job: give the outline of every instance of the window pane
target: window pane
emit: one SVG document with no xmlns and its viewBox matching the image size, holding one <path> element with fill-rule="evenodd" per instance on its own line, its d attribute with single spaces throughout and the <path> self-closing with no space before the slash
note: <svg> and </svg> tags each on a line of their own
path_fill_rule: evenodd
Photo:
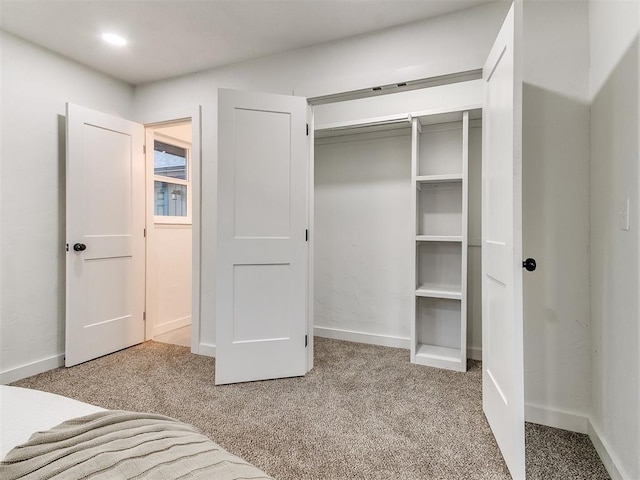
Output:
<svg viewBox="0 0 640 480">
<path fill-rule="evenodd" d="M 187 178 L 187 149 L 158 141 L 154 141 L 154 174 L 162 176 L 186 180 Z"/>
<path fill-rule="evenodd" d="M 154 181 L 154 214 L 157 216 L 187 216 L 187 186 L 158 181 Z"/>
</svg>

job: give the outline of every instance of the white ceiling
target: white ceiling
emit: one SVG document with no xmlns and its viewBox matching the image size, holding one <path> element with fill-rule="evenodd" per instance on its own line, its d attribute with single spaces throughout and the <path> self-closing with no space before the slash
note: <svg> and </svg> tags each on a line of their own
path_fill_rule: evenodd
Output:
<svg viewBox="0 0 640 480">
<path fill-rule="evenodd" d="M 130 83 L 137 84 L 181 75 L 262 56 L 354 36 L 468 8 L 494 0 L 138 0 L 0 0 L 0 28 L 77 61 Z M 115 32 L 127 37 L 129 45 L 117 48 L 104 43 L 99 36 L 106 31 Z"/>
</svg>

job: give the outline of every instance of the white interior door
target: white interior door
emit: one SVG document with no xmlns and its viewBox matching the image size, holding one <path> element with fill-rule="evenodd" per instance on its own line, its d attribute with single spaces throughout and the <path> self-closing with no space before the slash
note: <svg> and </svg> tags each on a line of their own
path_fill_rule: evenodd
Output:
<svg viewBox="0 0 640 480">
<path fill-rule="evenodd" d="M 144 237 L 145 208 L 144 189 L 144 127 L 138 124 L 75 105 L 67 104 L 67 180 L 66 219 L 67 223 L 66 340 L 65 366 L 72 366 L 144 341 L 144 286 L 145 282 Z"/>
<path fill-rule="evenodd" d="M 215 383 L 220 384 L 305 375 L 306 371 L 308 261 L 308 244 L 306 236 L 308 225 L 308 154 L 306 138 L 306 98 L 220 89 L 218 97 L 218 220 L 216 274 L 216 362 Z"/>
<path fill-rule="evenodd" d="M 483 117 L 482 218 L 483 250 L 482 254 L 483 326 L 483 409 L 512 476 L 516 480 L 525 479 L 524 409 L 522 271 L 522 93 L 520 40 L 522 4 L 516 1 L 509 12 L 483 69 L 485 84 L 485 108 Z"/>
</svg>

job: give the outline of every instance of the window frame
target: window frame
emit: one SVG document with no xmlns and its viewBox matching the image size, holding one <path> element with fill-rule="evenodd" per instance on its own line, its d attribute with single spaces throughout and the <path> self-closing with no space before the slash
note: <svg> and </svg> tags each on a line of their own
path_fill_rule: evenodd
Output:
<svg viewBox="0 0 640 480">
<path fill-rule="evenodd" d="M 191 143 L 180 140 L 157 132 L 153 132 L 152 157 L 152 163 L 153 179 L 151 192 L 154 217 L 154 224 L 159 225 L 165 224 L 176 225 L 192 225 L 192 193 L 191 180 L 192 176 L 191 147 Z M 187 198 L 186 202 L 187 216 L 173 216 L 155 215 L 155 183 L 156 181 L 185 186 L 187 193 Z M 155 174 L 155 140 L 187 150 L 186 151 L 186 180 L 158 175 Z"/>
</svg>

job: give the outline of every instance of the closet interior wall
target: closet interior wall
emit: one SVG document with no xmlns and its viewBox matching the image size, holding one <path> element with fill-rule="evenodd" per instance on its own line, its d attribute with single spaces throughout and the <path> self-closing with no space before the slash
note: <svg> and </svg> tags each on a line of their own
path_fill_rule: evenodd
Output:
<svg viewBox="0 0 640 480">
<path fill-rule="evenodd" d="M 403 129 L 356 133 L 365 129 L 354 128 L 346 134 L 327 138 L 315 138 L 315 190 L 314 307 L 315 335 L 408 347 L 410 306 L 408 299 L 413 287 L 410 283 L 410 251 L 405 245 L 411 222 L 410 196 L 411 162 L 411 132 L 406 125 Z"/>
<path fill-rule="evenodd" d="M 407 348 L 411 346 L 416 285 L 412 278 L 416 266 L 410 246 L 416 220 L 412 200 L 411 150 L 412 146 L 411 112 L 447 110 L 464 110 L 463 105 L 479 105 L 482 100 L 482 81 L 472 81 L 415 91 L 318 106 L 314 108 L 315 123 L 314 246 L 315 267 L 314 278 L 314 334 L 318 336 Z M 466 353 L 469 358 L 481 359 L 481 146 L 481 120 L 472 120 L 469 130 L 468 180 L 467 315 Z M 438 328 L 439 335 L 453 343 L 460 342 L 460 320 Z"/>
</svg>

